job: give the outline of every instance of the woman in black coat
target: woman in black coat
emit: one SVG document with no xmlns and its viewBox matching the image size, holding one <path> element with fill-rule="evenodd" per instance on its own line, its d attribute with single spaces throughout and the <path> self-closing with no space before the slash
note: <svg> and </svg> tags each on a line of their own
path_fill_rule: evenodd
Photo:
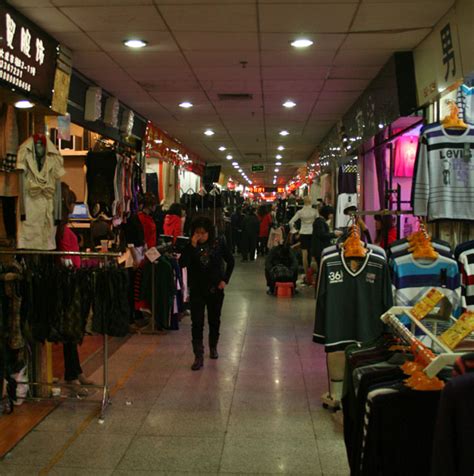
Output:
<svg viewBox="0 0 474 476">
<path fill-rule="evenodd" d="M 342 235 L 342 232 L 338 230 L 331 232 L 328 224 L 328 221 L 332 220 L 334 215 L 334 209 L 330 206 L 326 205 L 321 208 L 319 217 L 313 222 L 312 247 L 312 256 L 319 265 L 320 263 L 322 252 L 325 248 L 330 246 L 333 239 Z"/>
</svg>

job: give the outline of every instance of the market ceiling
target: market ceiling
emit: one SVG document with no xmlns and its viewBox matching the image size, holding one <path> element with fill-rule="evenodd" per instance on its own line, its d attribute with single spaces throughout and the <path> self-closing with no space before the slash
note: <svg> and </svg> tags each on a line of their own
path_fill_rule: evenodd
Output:
<svg viewBox="0 0 474 476">
<path fill-rule="evenodd" d="M 319 142 L 362 92 L 393 52 L 412 50 L 430 33 L 431 29 L 453 4 L 454 0 L 320 0 L 45 0 L 8 0 L 11 4 L 73 51 L 74 67 L 175 137 L 210 163 L 219 163 L 241 176 L 232 166 L 233 161 L 256 183 L 271 185 L 276 174 L 279 183 L 285 183 L 312 154 Z M 124 45 L 124 39 L 146 40 L 147 47 L 132 50 Z M 312 46 L 300 49 L 291 46 L 291 41 L 302 38 L 312 40 Z M 266 173 L 251 174 L 251 164 L 266 164 Z M 294 107 L 284 107 L 286 101 L 295 103 Z M 179 107 L 184 102 L 192 103 L 192 107 Z"/>
</svg>

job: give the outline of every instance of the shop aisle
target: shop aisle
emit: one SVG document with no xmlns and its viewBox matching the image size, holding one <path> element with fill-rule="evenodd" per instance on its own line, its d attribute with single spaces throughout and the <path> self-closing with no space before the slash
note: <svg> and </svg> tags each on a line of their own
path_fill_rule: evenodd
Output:
<svg viewBox="0 0 474 476">
<path fill-rule="evenodd" d="M 96 407 L 79 402 L 65 403 L 51 414 L 0 463 L 0 475 L 56 474 L 61 475 L 216 474 L 289 473 L 336 476 L 348 474 L 341 428 L 334 423 L 329 413 L 321 408 L 319 397 L 327 388 L 324 352 L 311 341 L 314 311 L 313 289 L 307 289 L 290 301 L 266 296 L 262 262 L 237 265 L 225 302 L 219 360 L 211 361 L 206 357 L 204 369 L 198 372 L 189 371 L 193 358 L 190 342 L 189 319 L 184 322 L 180 331 L 164 336 L 133 336 L 110 359 L 114 398 L 104 425 L 100 425 L 94 415 Z"/>
</svg>

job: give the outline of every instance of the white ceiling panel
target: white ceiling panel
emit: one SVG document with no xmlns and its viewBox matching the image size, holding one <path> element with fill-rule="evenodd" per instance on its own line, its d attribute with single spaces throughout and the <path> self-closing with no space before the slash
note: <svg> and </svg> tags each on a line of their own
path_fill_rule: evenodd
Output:
<svg viewBox="0 0 474 476">
<path fill-rule="evenodd" d="M 270 67 L 263 66 L 262 69 L 262 79 L 267 80 L 308 80 L 323 79 L 327 77 L 330 70 L 330 66 L 302 67 L 299 66 L 283 67 L 274 66 Z"/>
<path fill-rule="evenodd" d="M 261 46 L 263 51 L 291 51 L 296 55 L 303 55 L 308 54 L 311 52 L 302 50 L 298 51 L 291 47 L 290 43 L 294 38 L 294 34 L 282 33 L 261 33 Z M 345 38 L 345 34 L 312 34 L 308 36 L 314 41 L 315 47 L 318 51 L 331 50 L 336 50 L 342 43 Z"/>
<path fill-rule="evenodd" d="M 193 69 L 197 76 L 201 80 L 234 80 L 251 81 L 260 79 L 260 69 L 256 66 L 248 66 L 243 69 L 240 65 L 236 66 L 226 67 L 215 67 L 211 68 L 207 67 L 198 67 L 194 66 Z"/>
<path fill-rule="evenodd" d="M 338 66 L 354 65 L 355 66 L 377 66 L 381 67 L 392 55 L 392 51 L 376 49 L 367 49 L 363 50 L 340 50 L 335 59 L 334 64 Z"/>
<path fill-rule="evenodd" d="M 89 32 L 88 34 L 103 50 L 111 52 L 120 52 L 132 54 L 139 56 L 145 56 L 151 53 L 162 52 L 171 52 L 178 57 L 179 53 L 178 48 L 172 36 L 169 32 L 161 31 L 144 31 L 129 29 L 126 34 L 122 31 L 109 31 Z M 124 45 L 123 41 L 129 38 L 136 38 L 140 38 L 148 42 L 148 47 L 144 50 L 131 50 Z"/>
<path fill-rule="evenodd" d="M 385 49 L 394 51 L 410 49 L 415 47 L 428 35 L 431 30 L 426 28 L 415 29 L 417 30 L 394 33 L 381 33 L 377 32 L 369 33 L 365 33 L 349 34 L 341 49 L 346 49 L 350 50 L 355 49 L 364 49 L 368 47 L 375 49 Z"/>
<path fill-rule="evenodd" d="M 9 0 L 9 2 L 8 3 L 18 9 L 25 7 L 51 7 L 53 6 L 49 0 Z"/>
<path fill-rule="evenodd" d="M 108 53 L 112 58 L 126 68 L 131 68 L 129 69 L 147 67 L 154 68 L 159 65 L 163 68 L 172 67 L 177 67 L 181 69 L 185 68 L 187 65 L 184 59 L 180 55 L 169 52 L 139 52 L 132 50 L 126 50 L 124 51 L 116 51 Z"/>
<path fill-rule="evenodd" d="M 261 31 L 266 33 L 271 32 L 280 33 L 284 32 L 296 34 L 309 33 L 320 33 L 345 32 L 349 28 L 351 20 L 356 9 L 356 4 L 334 4 L 330 3 L 322 4 L 300 4 L 291 3 L 287 4 L 268 5 L 264 4 L 259 6 Z"/>
<path fill-rule="evenodd" d="M 113 60 L 110 56 L 103 52 L 99 51 L 87 51 L 83 52 L 79 51 L 75 51 L 73 54 L 73 63 L 76 68 L 81 69 L 95 69 L 103 67 L 104 71 L 110 69 L 115 70 L 120 67 L 117 62 Z"/>
<path fill-rule="evenodd" d="M 80 72 L 87 77 L 95 81 L 102 86 L 102 81 L 112 77 L 118 80 L 130 80 L 130 77 L 126 71 L 117 66 L 113 67 L 109 66 L 107 68 L 101 67 L 97 67 L 91 68 L 80 67 Z"/>
<path fill-rule="evenodd" d="M 146 66 L 133 68 L 129 72 L 131 77 L 142 82 L 149 82 L 154 80 L 159 81 L 173 81 L 174 84 L 176 80 L 183 81 L 192 81 L 194 85 L 198 85 L 186 64 L 181 67 L 175 66 L 172 68 L 168 67 L 164 67 L 159 64 L 155 64 L 152 66 Z"/>
<path fill-rule="evenodd" d="M 314 110 L 313 115 L 316 118 L 322 118 L 321 114 L 333 114 L 339 118 L 347 111 L 351 104 L 346 101 L 328 100 L 319 100 Z"/>
<path fill-rule="evenodd" d="M 83 52 L 88 51 L 100 51 L 100 47 L 92 40 L 85 34 L 81 32 L 56 32 L 54 35 L 56 39 L 60 42 L 65 45 L 73 51 L 79 51 Z"/>
<path fill-rule="evenodd" d="M 185 54 L 188 60 L 193 67 L 210 69 L 216 67 L 231 67 L 233 66 L 242 69 L 241 61 L 247 62 L 246 69 L 250 66 L 258 66 L 259 62 L 259 57 L 257 52 L 243 51 L 212 51 L 214 52 L 206 51 L 187 51 Z"/>
<path fill-rule="evenodd" d="M 230 51 L 234 50 L 243 51 L 247 50 L 256 51 L 258 47 L 258 36 L 256 32 L 250 33 L 226 32 L 176 32 L 175 37 L 181 48 L 186 51 Z"/>
<path fill-rule="evenodd" d="M 371 81 L 368 79 L 328 79 L 325 85 L 324 91 L 363 91 Z"/>
<path fill-rule="evenodd" d="M 50 0 L 54 5 L 58 7 L 65 7 L 69 6 L 78 7 L 113 6 L 134 6 L 153 5 L 153 0 Z"/>
<path fill-rule="evenodd" d="M 158 7 L 171 29 L 177 32 L 183 31 L 214 32 L 253 32 L 257 31 L 256 11 L 255 5 L 249 4 L 220 4 L 180 5 L 173 6 L 167 5 Z"/>
<path fill-rule="evenodd" d="M 91 32 L 116 31 L 122 33 L 126 38 L 129 33 L 139 31 L 166 31 L 166 28 L 162 20 L 155 7 L 146 5 L 142 6 L 129 6 L 125 7 L 119 6 L 95 7 L 65 7 L 60 10 L 85 31 Z"/>
<path fill-rule="evenodd" d="M 292 92 L 298 93 L 301 92 L 316 92 L 320 91 L 323 86 L 324 82 L 323 80 L 313 79 L 315 80 L 266 80 L 263 82 L 265 91 L 268 92 L 281 92 L 286 94 L 290 94 Z"/>
<path fill-rule="evenodd" d="M 261 82 L 258 80 L 230 80 L 226 81 L 222 80 L 208 80 L 204 82 L 203 86 L 205 90 L 211 93 L 229 93 L 233 94 L 240 93 L 257 95 L 261 95 Z"/>
<path fill-rule="evenodd" d="M 305 54 L 301 54 L 301 52 L 296 53 L 292 51 L 283 50 L 285 51 L 262 51 L 262 66 L 270 66 L 282 67 L 286 65 L 290 67 L 295 66 L 299 67 L 304 66 L 312 67 L 317 66 L 331 65 L 336 51 L 326 50 L 314 50 Z"/>
<path fill-rule="evenodd" d="M 440 18 L 448 9 L 452 2 L 449 0 L 444 1 L 415 1 L 407 3 L 398 1 L 389 3 L 378 3 L 362 4 L 359 10 L 351 31 L 383 30 L 396 29 L 433 27 Z"/>
<path fill-rule="evenodd" d="M 330 71 L 330 78 L 335 79 L 373 79 L 376 75 L 380 69 L 380 66 L 364 66 L 356 65 L 350 64 L 352 65 L 333 66 Z"/>
<path fill-rule="evenodd" d="M 141 81 L 139 82 L 142 87 L 153 94 L 165 93 L 169 93 L 194 92 L 199 93 L 201 89 L 198 83 L 194 79 L 190 80 L 183 79 L 181 80 L 168 80 L 164 79 L 162 80 L 157 80 Z"/>
<path fill-rule="evenodd" d="M 54 35 L 57 32 L 79 32 L 79 29 L 69 18 L 56 8 L 41 8 L 30 7 L 26 8 L 21 8 L 18 10 L 35 23 L 46 31 Z"/>
</svg>

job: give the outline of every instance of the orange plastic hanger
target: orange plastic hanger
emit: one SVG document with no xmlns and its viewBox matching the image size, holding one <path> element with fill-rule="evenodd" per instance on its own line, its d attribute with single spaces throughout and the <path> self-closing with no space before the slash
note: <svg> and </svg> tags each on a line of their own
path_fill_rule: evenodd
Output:
<svg viewBox="0 0 474 476">
<path fill-rule="evenodd" d="M 345 241 L 343 246 L 344 252 L 344 256 L 348 258 L 362 258 L 366 256 L 367 250 L 364 246 L 360 238 L 360 234 L 359 229 L 357 225 L 353 225 L 350 232 L 349 237 Z"/>
<path fill-rule="evenodd" d="M 462 129 L 464 130 L 468 128 L 467 124 L 463 120 L 459 118 L 459 109 L 455 102 L 449 99 L 448 103 L 450 110 L 449 114 L 443 118 L 442 122 L 442 126 L 446 129 Z"/>
</svg>

